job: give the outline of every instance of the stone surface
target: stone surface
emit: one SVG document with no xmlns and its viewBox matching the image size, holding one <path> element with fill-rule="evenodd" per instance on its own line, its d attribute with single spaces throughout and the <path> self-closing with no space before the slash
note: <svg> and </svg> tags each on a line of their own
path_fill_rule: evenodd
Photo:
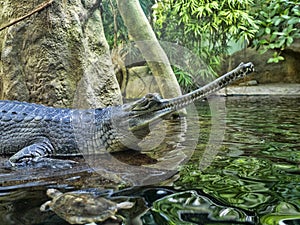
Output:
<svg viewBox="0 0 300 225">
<path fill-rule="evenodd" d="M 288 84 L 279 83 L 275 84 L 266 84 L 254 86 L 230 86 L 223 89 L 218 92 L 217 91 L 217 95 L 226 96 L 236 96 L 240 95 L 244 96 L 263 95 L 277 95 L 288 96 L 286 95 L 293 96 L 300 96 L 300 84 Z"/>
<path fill-rule="evenodd" d="M 294 40 L 293 44 L 287 47 L 286 50 L 286 51 L 290 51 L 300 54 L 300 39 L 295 39 L 297 40 Z"/>
<path fill-rule="evenodd" d="M 129 99 L 142 97 L 148 93 L 160 93 L 159 89 L 155 80 L 155 79 L 151 73 L 149 68 L 146 66 L 141 66 L 137 67 L 133 67 L 129 69 L 128 70 L 128 80 L 126 84 L 125 91 L 125 98 Z"/>
<path fill-rule="evenodd" d="M 239 82 L 246 82 L 250 80 L 257 80 L 259 84 L 278 83 L 300 83 L 300 65 L 299 67 L 300 59 L 300 45 L 297 41 L 291 46 L 281 54 L 285 57 L 285 60 L 278 63 L 267 63 L 268 59 L 272 57 L 273 51 L 269 51 L 265 54 L 261 54 L 254 49 L 248 48 L 244 50 L 238 52 L 229 57 L 223 65 L 221 73 L 226 73 L 234 68 L 242 62 L 252 61 L 255 67 L 255 73 Z"/>
<path fill-rule="evenodd" d="M 253 86 L 258 85 L 258 82 L 255 80 L 251 80 L 244 82 L 238 84 L 241 86 Z"/>
<path fill-rule="evenodd" d="M 46 104 L 56 106 L 88 108 L 89 107 L 103 107 L 109 105 L 121 103 L 121 96 L 117 81 L 114 75 L 108 47 L 103 30 L 100 12 L 100 0 L 76 0 L 72 1 L 54 1 L 50 6 L 35 14 L 0 32 L 0 51 L 1 55 L 0 66 L 0 99 L 13 99 Z M 31 2 L 23 0 L 0 1 L 0 27 L 16 18 L 23 16 L 38 6 L 43 0 Z"/>
</svg>

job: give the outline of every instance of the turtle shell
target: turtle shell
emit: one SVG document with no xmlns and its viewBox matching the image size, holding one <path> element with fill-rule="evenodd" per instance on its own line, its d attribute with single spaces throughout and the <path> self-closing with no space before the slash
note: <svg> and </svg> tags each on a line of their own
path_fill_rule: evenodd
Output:
<svg viewBox="0 0 300 225">
<path fill-rule="evenodd" d="M 109 218 L 113 218 L 116 213 L 118 208 L 118 204 L 102 197 L 87 193 L 63 193 L 56 191 L 49 191 L 50 189 L 47 192 L 48 195 L 54 198 L 50 201 L 45 203 L 40 209 L 47 207 L 51 210 L 55 212 L 58 216 L 66 220 L 71 224 L 82 224 L 94 222 L 101 222 Z"/>
</svg>

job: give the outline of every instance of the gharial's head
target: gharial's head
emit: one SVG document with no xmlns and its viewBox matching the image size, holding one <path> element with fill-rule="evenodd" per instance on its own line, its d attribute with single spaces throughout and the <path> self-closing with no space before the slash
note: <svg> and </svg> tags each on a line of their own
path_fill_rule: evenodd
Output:
<svg viewBox="0 0 300 225">
<path fill-rule="evenodd" d="M 168 101 L 162 98 L 157 94 L 148 94 L 137 101 L 110 108 L 112 110 L 107 110 L 109 123 L 106 125 L 110 127 L 105 132 L 113 132 L 114 139 L 111 143 L 107 144 L 104 142 L 105 147 L 111 152 L 115 151 L 119 151 L 122 149 L 139 149 L 138 143 L 150 132 L 149 125 L 165 115 L 169 114 L 174 111 L 166 105 Z M 105 135 L 109 135 L 109 133 Z"/>
<path fill-rule="evenodd" d="M 161 98 L 161 96 L 157 93 L 149 93 L 140 99 L 134 102 L 125 104 L 122 107 L 123 112 L 128 112 L 128 119 L 129 130 L 134 131 L 141 129 L 146 126 L 150 123 L 158 119 L 175 111 L 175 109 L 174 109 L 168 105 L 169 100 Z"/>
<path fill-rule="evenodd" d="M 195 101 L 195 100 L 203 98 L 219 90 L 228 85 L 236 80 L 244 77 L 254 71 L 254 65 L 250 62 L 245 64 L 241 63 L 238 67 L 201 88 L 189 93 L 175 98 L 169 99 L 165 99 L 161 98 L 159 94 L 155 93 L 146 95 L 142 98 L 134 102 L 125 104 L 121 106 L 121 110 L 124 116 L 122 123 L 124 122 L 127 123 L 128 128 L 126 129 L 133 131 L 137 131 L 143 129 L 147 126 L 152 122 L 169 114 L 177 110 L 185 107 Z"/>
</svg>

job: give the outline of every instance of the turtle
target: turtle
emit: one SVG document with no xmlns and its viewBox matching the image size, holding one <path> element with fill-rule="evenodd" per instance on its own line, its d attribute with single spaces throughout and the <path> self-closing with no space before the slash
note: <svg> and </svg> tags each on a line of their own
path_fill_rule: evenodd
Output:
<svg viewBox="0 0 300 225">
<path fill-rule="evenodd" d="M 95 224 L 95 222 L 102 222 L 110 218 L 117 219 L 116 214 L 119 209 L 128 209 L 133 207 L 134 203 L 128 201 L 117 203 L 100 196 L 96 196 L 95 194 L 86 192 L 69 192 L 63 193 L 56 189 L 52 188 L 47 190 L 47 194 L 52 200 L 45 202 L 40 208 L 41 211 L 46 211 L 50 210 L 54 212 L 59 216 L 71 224 Z"/>
</svg>

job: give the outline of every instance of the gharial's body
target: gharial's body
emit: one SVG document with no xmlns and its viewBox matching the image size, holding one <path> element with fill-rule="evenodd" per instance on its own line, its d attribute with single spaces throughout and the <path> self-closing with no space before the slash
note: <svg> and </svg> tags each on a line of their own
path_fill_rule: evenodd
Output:
<svg viewBox="0 0 300 225">
<path fill-rule="evenodd" d="M 74 133 L 77 125 L 80 130 L 80 126 L 89 125 L 89 121 L 88 120 L 93 118 L 95 122 L 100 121 L 97 125 L 99 129 L 103 129 L 105 132 L 105 126 L 106 116 L 111 108 L 85 110 L 81 110 L 64 108 L 55 108 L 42 105 L 15 101 L 0 101 L 0 144 L 1 142 L 0 149 L 1 154 L 14 154 L 19 150 L 32 145 L 40 143 L 49 154 L 76 154 L 76 150 L 78 149 L 76 138 L 76 133 Z M 81 117 L 85 119 L 84 121 L 80 121 Z M 74 124 L 78 122 L 81 124 Z"/>
<path fill-rule="evenodd" d="M 103 146 L 108 149 L 112 148 L 112 143 L 108 146 L 109 139 L 114 140 L 110 133 L 113 130 L 109 128 L 112 124 L 110 117 L 117 112 L 120 106 L 113 107 L 109 107 L 102 109 L 90 109 L 86 110 L 48 107 L 43 105 L 24 102 L 10 101 L 0 101 L 0 154 L 13 154 L 22 149 L 40 143 L 49 154 L 71 155 L 78 154 L 78 141 L 93 135 L 90 132 L 94 131 L 102 134 L 100 140 L 92 139 L 95 143 L 92 143 L 91 146 L 98 147 Z"/>
<path fill-rule="evenodd" d="M 162 99 L 156 94 L 149 94 L 137 101 L 119 106 L 113 106 L 101 109 L 92 109 L 84 110 L 76 109 L 54 108 L 36 104 L 13 101 L 0 101 L 0 154 L 5 155 L 12 155 L 10 161 L 12 165 L 23 165 L 53 155 L 69 155 L 80 154 L 82 149 L 87 149 L 88 151 L 95 152 L 101 149 L 105 149 L 109 151 L 119 151 L 128 148 L 136 148 L 138 143 L 135 143 L 136 139 L 133 134 L 138 135 L 139 131 L 144 131 L 148 124 L 173 112 L 186 106 L 196 100 L 204 97 L 226 86 L 236 80 L 254 71 L 252 63 L 242 64 L 234 70 L 226 74 L 207 85 L 188 94 L 172 99 Z"/>
</svg>

